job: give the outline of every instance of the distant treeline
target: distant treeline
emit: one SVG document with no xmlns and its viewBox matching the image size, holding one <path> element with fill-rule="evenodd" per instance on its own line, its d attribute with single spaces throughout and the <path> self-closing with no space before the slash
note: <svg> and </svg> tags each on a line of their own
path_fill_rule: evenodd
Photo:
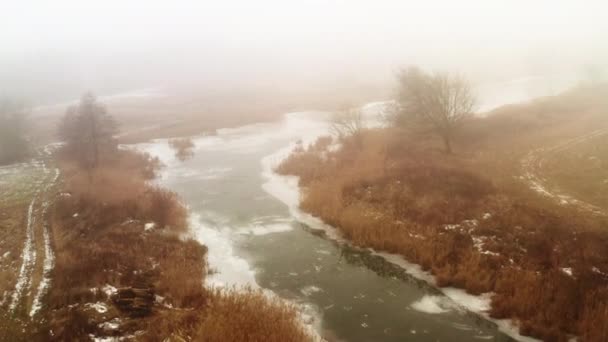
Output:
<svg viewBox="0 0 608 342">
<path fill-rule="evenodd" d="M 20 160 L 29 154 L 29 147 L 28 140 L 25 135 L 25 111 L 23 106 L 15 102 L 7 101 L 0 101 L 0 165 L 8 164 Z"/>
</svg>

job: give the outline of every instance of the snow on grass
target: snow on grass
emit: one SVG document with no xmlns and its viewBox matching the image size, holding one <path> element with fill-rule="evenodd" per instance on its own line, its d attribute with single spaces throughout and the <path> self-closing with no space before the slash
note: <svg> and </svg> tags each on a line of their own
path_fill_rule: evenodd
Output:
<svg viewBox="0 0 608 342">
<path fill-rule="evenodd" d="M 118 292 L 118 290 L 114 286 L 107 284 L 101 289 L 106 295 L 106 296 L 110 297 Z"/>
<path fill-rule="evenodd" d="M 13 291 L 11 303 L 10 302 L 9 311 L 13 312 L 19 303 L 26 288 L 29 287 L 31 281 L 30 276 L 36 257 L 36 251 L 34 245 L 34 222 L 35 224 L 34 208 L 37 198 L 37 193 L 32 200 L 28 208 L 26 231 L 26 240 L 24 244 L 22 255 L 22 262 L 14 292 Z"/>
<path fill-rule="evenodd" d="M 119 318 L 115 318 L 111 320 L 106 322 L 104 322 L 99 324 L 98 327 L 104 330 L 115 330 L 119 328 L 121 322 Z"/>
<path fill-rule="evenodd" d="M 33 303 L 30 313 L 30 317 L 33 317 L 40 309 L 42 305 L 41 300 L 44 295 L 47 291 L 51 281 L 50 274 L 54 266 L 54 255 L 50 243 L 50 239 L 48 227 L 48 224 L 45 223 L 43 227 L 43 235 L 45 251 L 45 256 L 43 264 L 43 276 L 38 286 L 37 292 L 35 297 Z M 48 204 L 46 204 L 44 208 L 43 215 L 44 216 L 48 208 Z"/>
<path fill-rule="evenodd" d="M 340 241 L 343 240 L 340 234 L 335 228 L 325 224 L 322 220 L 307 213 L 299 210 L 300 192 L 297 176 L 286 176 L 275 173 L 274 170 L 282 161 L 290 155 L 296 145 L 297 144 L 293 143 L 262 159 L 262 175 L 265 181 L 262 186 L 263 190 L 283 203 L 287 206 L 292 217 L 299 221 L 304 223 L 313 228 L 324 230 L 332 239 Z M 304 144 L 314 141 L 318 135 L 308 136 Z"/>
<path fill-rule="evenodd" d="M 299 209 L 299 201 L 302 194 L 298 184 L 298 177 L 275 174 L 274 169 L 288 156 L 296 145 L 292 144 L 262 159 L 263 176 L 266 180 L 262 187 L 265 191 L 285 204 L 294 218 L 314 229 L 324 230 L 327 237 L 341 243 L 348 243 L 341 235 L 337 229 L 327 224 L 320 219 L 304 212 Z M 446 301 L 452 301 L 455 306 L 459 306 L 477 314 L 487 320 L 496 323 L 500 331 L 519 341 L 530 342 L 538 340 L 520 335 L 517 327 L 512 320 L 498 320 L 490 318 L 487 312 L 489 310 L 491 293 L 487 293 L 480 296 L 473 296 L 460 289 L 450 288 L 438 288 L 446 297 Z M 436 282 L 433 275 L 425 271 L 418 265 L 409 262 L 399 255 L 371 250 L 373 254 L 378 255 L 390 262 L 403 268 L 405 272 L 436 287 Z M 435 300 L 422 297 L 421 302 L 415 305 L 419 309 L 423 309 L 437 312 L 438 308 L 443 309 Z M 479 223 L 475 219 L 464 223 L 468 227 L 474 227 Z M 460 225 L 448 225 L 443 228 L 449 230 L 464 228 Z M 317 136 L 309 136 L 304 139 L 310 142 L 315 140 Z M 489 219 L 490 215 L 483 218 Z"/>
<path fill-rule="evenodd" d="M 459 227 L 460 229 L 460 225 L 458 224 L 447 224 L 443 226 L 444 230 L 449 230 L 449 231 L 458 229 Z"/>
<path fill-rule="evenodd" d="M 97 302 L 95 303 L 89 303 L 85 304 L 85 307 L 93 309 L 99 313 L 106 313 L 108 310 L 108 308 L 106 304 L 102 302 Z"/>
<path fill-rule="evenodd" d="M 44 222 L 43 227 L 44 252 L 43 271 L 42 279 L 39 282 L 37 290 L 30 312 L 30 317 L 33 317 L 40 309 L 42 305 L 41 299 L 46 293 L 51 281 L 51 272 L 54 266 L 54 256 L 50 242 L 49 226 L 48 222 Z M 44 190 L 46 193 L 55 183 L 59 176 L 59 169 L 55 169 L 54 178 L 47 185 Z M 46 202 L 43 205 L 42 215 L 43 220 L 46 217 L 50 203 Z"/>
<path fill-rule="evenodd" d="M 567 140 L 549 148 L 540 148 L 530 151 L 521 162 L 523 173 L 522 179 L 527 180 L 530 188 L 542 195 L 557 200 L 560 205 L 574 205 L 581 209 L 592 213 L 601 215 L 606 214 L 599 208 L 591 204 L 574 198 L 566 194 L 560 194 L 552 191 L 544 184 L 545 180 L 541 178 L 538 174 L 541 170 L 543 165 L 543 154 L 561 152 L 588 140 L 608 133 L 608 130 L 597 130 L 585 135 L 573 139 Z"/>
<path fill-rule="evenodd" d="M 600 274 L 604 276 L 608 276 L 608 274 L 607 274 L 603 272 L 598 268 L 594 266 L 593 268 L 592 266 L 592 271 L 595 273 Z"/>
<path fill-rule="evenodd" d="M 484 236 L 471 236 L 474 244 L 474 248 L 478 250 L 481 254 L 488 255 L 497 256 L 501 255 L 499 253 L 490 251 L 488 250 L 484 250 L 484 246 L 485 242 L 488 238 Z"/>
<path fill-rule="evenodd" d="M 478 313 L 485 312 L 489 311 L 491 307 L 491 299 L 492 293 L 487 293 L 477 296 L 466 293 L 464 290 L 451 287 L 440 288 L 443 294 L 466 309 L 470 311 Z"/>
<path fill-rule="evenodd" d="M 121 338 L 115 337 L 102 337 L 96 336 L 92 334 L 89 334 L 89 336 L 93 342 L 117 342 L 122 340 Z"/>
</svg>

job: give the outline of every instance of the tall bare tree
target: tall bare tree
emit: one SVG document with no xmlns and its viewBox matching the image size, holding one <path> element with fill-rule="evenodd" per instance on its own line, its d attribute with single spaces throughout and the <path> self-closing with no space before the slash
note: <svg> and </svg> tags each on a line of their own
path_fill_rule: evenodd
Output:
<svg viewBox="0 0 608 342">
<path fill-rule="evenodd" d="M 463 77 L 447 73 L 439 73 L 429 74 L 413 66 L 403 71 L 398 75 L 399 85 L 397 113 L 394 118 L 397 125 L 404 125 L 411 123 L 420 123 L 428 126 L 442 139 L 446 153 L 452 153 L 452 142 L 455 134 L 468 117 L 472 116 L 475 103 L 475 97 L 468 82 Z"/>
<path fill-rule="evenodd" d="M 117 126 L 115 121 L 107 112 L 104 106 L 96 101 L 95 95 L 88 93 L 83 95 L 78 105 L 69 108 L 59 126 L 59 136 L 66 144 L 67 151 L 85 168 L 90 172 L 98 166 L 102 157 L 106 154 L 115 151 L 117 147 L 117 142 L 114 137 L 117 132 Z"/>
<path fill-rule="evenodd" d="M 331 126 L 332 132 L 341 139 L 348 137 L 352 137 L 353 141 L 360 147 L 362 143 L 362 133 L 365 128 L 365 125 L 361 110 L 358 108 L 348 108 L 335 112 L 332 117 Z"/>
</svg>

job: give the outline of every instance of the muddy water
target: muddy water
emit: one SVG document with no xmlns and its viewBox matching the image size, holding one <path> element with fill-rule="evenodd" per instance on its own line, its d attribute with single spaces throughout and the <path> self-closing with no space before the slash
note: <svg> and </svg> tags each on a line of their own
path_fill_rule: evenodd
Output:
<svg viewBox="0 0 608 342">
<path fill-rule="evenodd" d="M 195 138 L 195 156 L 184 162 L 177 161 L 165 140 L 139 146 L 160 157 L 167 166 L 162 173 L 161 182 L 181 195 L 190 208 L 192 229 L 199 240 L 209 247 L 209 264 L 218 271 L 209 278 L 211 283 L 221 285 L 239 285 L 248 284 L 266 289 L 303 306 L 309 322 L 324 336 L 331 340 L 348 341 L 471 341 L 475 340 L 508 341 L 513 340 L 497 329 L 496 325 L 467 310 L 430 285 L 370 251 L 353 248 L 323 230 L 321 225 L 297 212 L 297 195 L 294 191 L 295 180 L 274 175 L 270 170 L 288 151 L 291 144 L 300 139 L 308 141 L 327 130 L 327 113 L 306 112 L 288 114 L 279 122 L 253 125 L 219 131 L 218 135 Z M 488 303 L 471 298 L 461 301 L 479 310 Z M 373 114 L 379 107 L 372 105 L 366 109 Z"/>
</svg>

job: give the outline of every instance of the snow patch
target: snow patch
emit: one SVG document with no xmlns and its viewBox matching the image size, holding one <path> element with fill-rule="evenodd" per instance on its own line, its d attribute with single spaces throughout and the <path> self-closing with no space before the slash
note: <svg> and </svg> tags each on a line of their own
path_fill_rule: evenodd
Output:
<svg viewBox="0 0 608 342">
<path fill-rule="evenodd" d="M 105 313 L 109 310 L 108 309 L 105 303 L 99 302 L 95 303 L 89 303 L 85 304 L 85 307 L 94 309 L 95 310 L 99 313 Z"/>
<path fill-rule="evenodd" d="M 50 239 L 48 225 L 45 221 L 43 228 L 43 233 L 45 256 L 43 264 L 43 276 L 39 284 L 36 295 L 33 302 L 32 307 L 30 311 L 30 317 L 33 317 L 40 309 L 42 305 L 42 298 L 47 291 L 51 281 L 51 272 L 54 266 L 54 255 L 50 243 Z M 43 218 L 48 210 L 48 204 L 46 204 L 43 211 Z"/>
<path fill-rule="evenodd" d="M 453 306 L 453 304 L 446 300 L 446 297 L 442 296 L 425 295 L 425 296 L 410 305 L 411 308 L 417 311 L 432 314 L 438 314 L 447 312 L 451 310 Z"/>
<path fill-rule="evenodd" d="M 116 318 L 109 321 L 105 322 L 99 324 L 98 327 L 104 330 L 115 330 L 119 328 L 121 323 L 119 318 Z"/>
<path fill-rule="evenodd" d="M 215 272 L 206 277 L 208 284 L 222 287 L 225 286 L 238 286 L 243 285 L 258 288 L 255 278 L 255 273 L 246 260 L 235 255 L 233 250 L 232 243 L 229 232 L 218 227 L 213 228 L 208 225 L 203 223 L 200 214 L 192 213 L 189 218 L 190 227 L 194 232 L 198 241 L 208 247 L 207 260 Z"/>
<path fill-rule="evenodd" d="M 107 284 L 101 289 L 106 295 L 106 296 L 110 297 L 117 293 L 118 291 L 115 287 L 108 284 Z"/>
<path fill-rule="evenodd" d="M 89 336 L 93 342 L 116 342 L 121 341 L 121 339 L 116 337 L 102 337 L 96 336 L 92 334 L 89 334 Z"/>
<path fill-rule="evenodd" d="M 13 312 L 16 308 L 26 287 L 29 287 L 31 281 L 30 276 L 36 257 L 36 251 L 34 247 L 34 233 L 33 228 L 35 220 L 33 211 L 37 198 L 37 193 L 30 203 L 28 209 L 26 231 L 26 240 L 23 248 L 22 257 L 21 256 L 22 262 L 14 292 L 13 292 L 11 304 L 8 311 Z"/>
<path fill-rule="evenodd" d="M 462 306 L 466 309 L 473 312 L 478 313 L 484 313 L 491 309 L 491 299 L 492 293 L 487 293 L 477 296 L 466 293 L 464 290 L 450 287 L 445 288 L 440 288 L 441 291 L 448 297 L 456 303 Z"/>
</svg>

